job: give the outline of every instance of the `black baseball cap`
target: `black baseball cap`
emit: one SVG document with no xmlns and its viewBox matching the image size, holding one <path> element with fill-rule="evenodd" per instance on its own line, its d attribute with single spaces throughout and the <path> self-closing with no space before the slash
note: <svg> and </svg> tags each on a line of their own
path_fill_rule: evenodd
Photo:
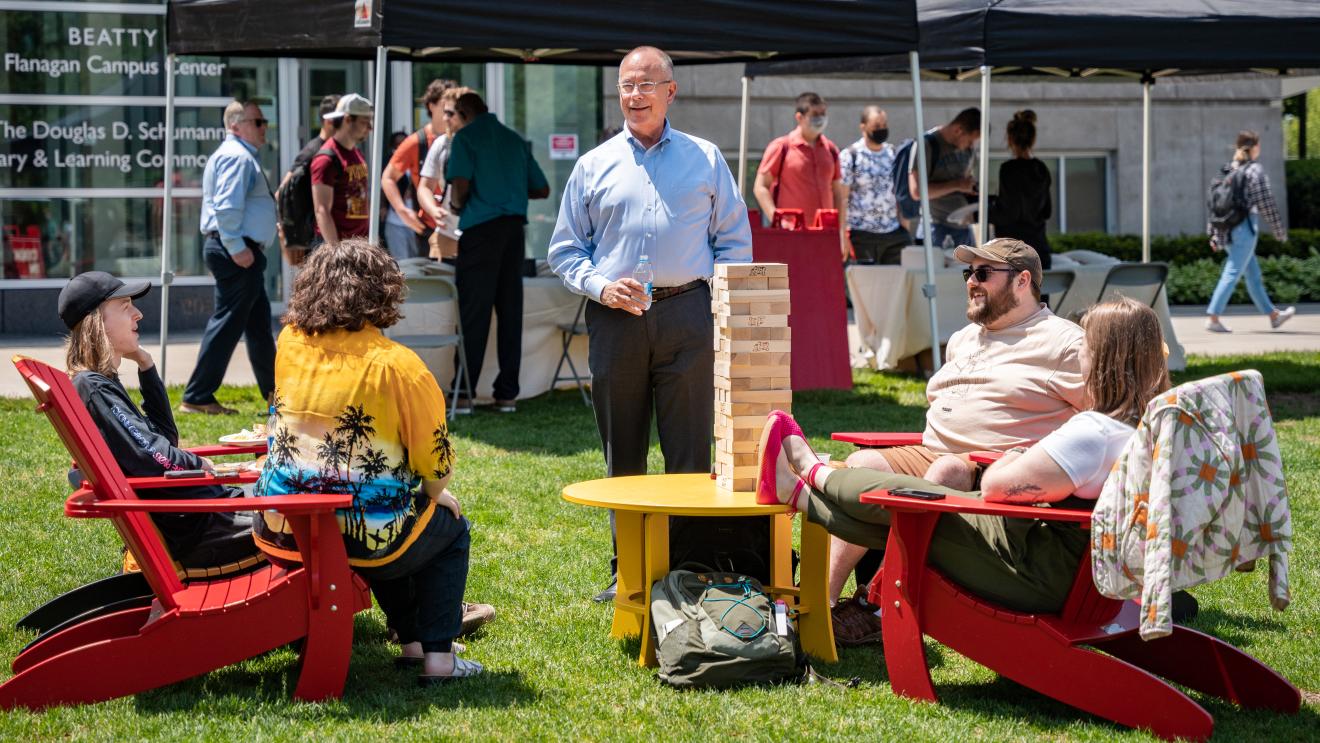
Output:
<svg viewBox="0 0 1320 743">
<path fill-rule="evenodd" d="M 62 290 L 58 299 L 58 314 L 68 329 L 73 329 L 80 321 L 98 308 L 104 301 L 115 298 L 128 297 L 136 300 L 147 294 L 151 287 L 150 282 L 145 280 L 127 283 L 103 271 L 90 271 L 74 277 Z"/>
</svg>

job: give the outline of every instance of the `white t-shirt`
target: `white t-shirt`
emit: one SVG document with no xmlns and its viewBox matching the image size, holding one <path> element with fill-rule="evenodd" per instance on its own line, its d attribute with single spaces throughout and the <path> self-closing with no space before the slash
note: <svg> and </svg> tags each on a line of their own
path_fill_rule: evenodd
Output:
<svg viewBox="0 0 1320 743">
<path fill-rule="evenodd" d="M 440 182 L 444 182 L 444 168 L 449 152 L 449 138 L 447 134 L 442 134 L 435 139 L 427 152 L 420 171 L 421 177 L 432 178 Z"/>
<path fill-rule="evenodd" d="M 1086 499 L 1097 499 L 1114 464 L 1135 431 L 1133 427 L 1094 411 L 1084 411 L 1073 416 L 1059 428 L 1042 439 L 1039 444 L 1069 477 L 1074 485 L 1074 495 Z"/>
</svg>

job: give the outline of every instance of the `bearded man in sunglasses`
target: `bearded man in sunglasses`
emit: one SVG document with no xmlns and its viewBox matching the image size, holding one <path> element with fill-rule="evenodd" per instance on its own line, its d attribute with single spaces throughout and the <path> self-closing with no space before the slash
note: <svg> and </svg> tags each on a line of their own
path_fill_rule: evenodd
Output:
<svg viewBox="0 0 1320 743">
<path fill-rule="evenodd" d="M 215 280 L 215 311 L 204 331 L 197 361 L 178 410 L 188 413 L 222 414 L 235 412 L 221 405 L 214 397 L 240 337 L 246 337 L 248 356 L 261 394 L 267 398 L 273 393 L 275 348 L 271 324 L 271 310 L 263 279 L 266 262 L 265 250 L 275 243 L 276 235 L 276 203 L 257 154 L 266 143 L 268 121 L 255 103 L 235 101 L 227 106 L 222 117 L 229 135 L 204 166 L 200 230 L 204 236 L 203 257 Z"/>
<path fill-rule="evenodd" d="M 971 324 L 954 333 L 948 341 L 945 364 L 929 379 L 927 422 L 921 445 L 856 451 L 848 458 L 847 465 L 912 475 L 959 490 L 976 490 L 980 471 L 967 455 L 973 451 L 1005 451 L 1032 446 L 1084 408 L 1084 386 L 1081 359 L 1083 332 L 1077 324 L 1054 315 L 1040 300 L 1041 264 L 1037 251 L 1019 239 L 999 238 L 978 247 L 958 246 L 955 256 L 966 264 L 967 316 Z M 849 572 L 856 567 L 859 597 L 834 609 L 835 634 L 841 645 L 879 641 L 879 621 L 861 599 L 882 554 L 832 538 L 830 596 L 836 601 Z"/>
</svg>

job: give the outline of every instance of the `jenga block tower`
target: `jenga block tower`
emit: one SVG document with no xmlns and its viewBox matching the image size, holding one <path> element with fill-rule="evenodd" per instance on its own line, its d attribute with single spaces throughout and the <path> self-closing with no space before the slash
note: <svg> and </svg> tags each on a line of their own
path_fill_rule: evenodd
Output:
<svg viewBox="0 0 1320 743">
<path fill-rule="evenodd" d="M 736 491 L 752 491 L 757 486 L 757 444 L 767 414 L 775 408 L 791 412 L 792 393 L 790 374 L 791 338 L 788 320 L 790 305 L 787 265 L 775 263 L 716 264 L 712 298 L 715 329 L 715 353 L 714 376 L 715 387 L 714 436 L 716 444 L 715 469 L 718 488 Z"/>
</svg>

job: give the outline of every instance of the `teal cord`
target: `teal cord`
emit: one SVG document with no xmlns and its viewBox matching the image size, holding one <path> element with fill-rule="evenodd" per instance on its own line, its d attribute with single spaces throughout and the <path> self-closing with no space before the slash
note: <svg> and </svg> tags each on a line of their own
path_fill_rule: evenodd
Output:
<svg viewBox="0 0 1320 743">
<path fill-rule="evenodd" d="M 713 598 L 707 599 L 701 603 L 727 602 L 732 604 L 721 615 L 719 619 L 720 629 L 741 640 L 751 640 L 758 637 L 769 629 L 771 619 L 768 615 L 761 618 L 762 625 L 750 638 L 739 635 L 728 629 L 724 622 L 725 616 L 739 606 L 746 606 L 756 611 L 746 600 L 754 595 L 765 595 L 752 589 L 749 583 L 743 582 L 731 584 L 712 584 L 708 588 L 742 588 L 743 596 L 735 598 Z"/>
</svg>

